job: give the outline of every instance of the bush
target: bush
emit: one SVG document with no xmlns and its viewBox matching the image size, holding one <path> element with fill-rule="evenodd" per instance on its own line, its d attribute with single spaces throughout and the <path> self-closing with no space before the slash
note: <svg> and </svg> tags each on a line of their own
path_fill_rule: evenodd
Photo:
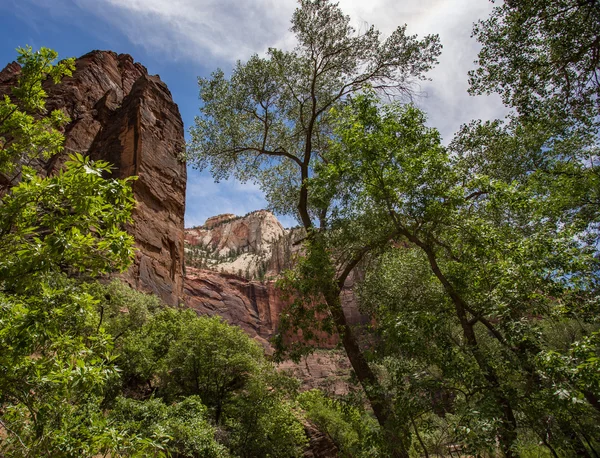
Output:
<svg viewBox="0 0 600 458">
<path fill-rule="evenodd" d="M 197 396 L 191 396 L 178 403 L 167 405 L 161 400 L 153 398 L 145 401 L 123 398 L 118 399 L 110 417 L 123 429 L 136 436 L 144 439 L 148 439 L 156 443 L 154 452 L 167 450 L 172 454 L 179 457 L 208 458 L 217 458 L 230 456 L 226 448 L 215 440 L 215 428 L 211 426 L 206 417 L 207 409 Z"/>
<path fill-rule="evenodd" d="M 304 410 L 307 418 L 332 439 L 338 447 L 342 457 L 370 457 L 387 456 L 381 451 L 378 427 L 376 420 L 369 415 L 361 408 L 357 406 L 326 397 L 322 391 L 314 389 L 302 393 L 297 397 L 297 401 Z"/>
</svg>

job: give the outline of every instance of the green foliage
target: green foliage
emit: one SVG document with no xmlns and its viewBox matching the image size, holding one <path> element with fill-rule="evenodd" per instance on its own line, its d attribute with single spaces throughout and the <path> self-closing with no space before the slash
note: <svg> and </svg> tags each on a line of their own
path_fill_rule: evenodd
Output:
<svg viewBox="0 0 600 458">
<path fill-rule="evenodd" d="M 218 424 L 221 438 L 237 456 L 300 456 L 306 443 L 303 429 L 286 397 L 291 391 L 289 379 L 277 375 L 258 345 L 236 327 L 229 326 L 219 318 L 197 317 L 194 312 L 165 308 L 156 297 L 139 293 L 117 281 L 102 286 L 92 280 L 128 268 L 133 256 L 133 239 L 122 228 L 131 221 L 132 201 L 131 179 L 119 180 L 102 178 L 111 170 L 109 164 L 72 153 L 62 170 L 45 178 L 21 163 L 38 158 L 47 158 L 60 152 L 63 138 L 57 129 L 64 120 L 58 113 L 43 118 L 45 94 L 42 87 L 43 80 L 70 74 L 72 60 L 52 66 L 57 54 L 45 48 L 34 54 L 30 48 L 20 51 L 23 67 L 15 105 L 7 97 L 0 107 L 0 166 L 3 172 L 19 170 L 19 182 L 2 190 L 0 205 L 0 435 L 0 454 L 13 457 L 48 456 L 54 457 L 135 456 L 230 457 L 227 446 L 216 441 Z M 35 155 L 23 147 L 31 144 Z"/>
<path fill-rule="evenodd" d="M 298 396 L 297 401 L 305 412 L 307 418 L 332 439 L 337 446 L 341 457 L 372 457 L 387 456 L 385 448 L 381 442 L 380 434 L 377 423 L 374 418 L 367 414 L 361 407 L 326 397 L 320 390 L 311 390 L 302 393 Z"/>
<path fill-rule="evenodd" d="M 291 403 L 281 395 L 287 391 L 281 383 L 288 384 L 284 377 L 278 376 L 268 370 L 262 372 L 261 377 L 255 377 L 247 383 L 244 392 L 233 400 L 226 423 L 229 433 L 228 442 L 231 449 L 234 454 L 243 458 L 262 457 L 300 457 L 308 443 L 303 427 Z"/>
<path fill-rule="evenodd" d="M 386 227 L 395 232 L 396 243 L 372 264 L 361 293 L 363 304 L 377 319 L 381 345 L 377 355 L 386 371 L 388 388 L 395 398 L 398 419 L 414 421 L 433 409 L 448 414 L 449 437 L 464 444 L 464 450 L 493 452 L 498 441 L 505 456 L 514 456 L 520 435 L 538 437 L 553 453 L 586 454 L 598 448 L 598 386 L 588 370 L 594 371 L 598 348 L 595 342 L 597 299 L 596 211 L 589 206 L 595 196 L 596 168 L 579 156 L 582 143 L 571 137 L 548 143 L 554 125 L 513 124 L 509 130 L 497 129 L 493 123 L 463 130 L 449 153 L 441 145 L 437 131 L 424 127 L 425 117 L 411 106 L 379 105 L 373 96 L 358 96 L 340 113 L 336 131 L 339 140 L 330 150 L 327 164 L 319 168 L 312 188 L 336 204 L 329 224 L 350 240 L 357 228 Z M 574 318 L 580 323 L 572 345 L 561 340 L 555 331 Z"/>
<path fill-rule="evenodd" d="M 46 95 L 41 84 L 49 77 L 56 83 L 64 76 L 70 76 L 74 66 L 74 59 L 66 59 L 56 65 L 57 53 L 47 48 L 42 48 L 38 51 L 34 52 L 31 47 L 17 49 L 19 56 L 17 60 L 22 67 L 17 87 L 13 91 L 17 101 L 13 101 L 6 95 L 0 102 L 0 173 L 11 174 L 16 170 L 16 161 L 23 160 L 27 161 L 38 157 L 46 159 L 62 151 L 63 137 L 58 129 L 69 121 L 61 110 L 56 110 L 40 119 L 36 118 L 36 114 L 41 113 L 45 114 L 45 101 Z M 8 185 L 0 187 L 3 192 L 14 183 L 12 177 L 8 181 Z"/>
<path fill-rule="evenodd" d="M 110 430 L 106 425 L 100 405 L 105 387 L 118 376 L 111 337 L 97 327 L 96 310 L 97 298 L 87 292 L 81 281 L 128 267 L 133 255 L 133 239 L 122 230 L 122 225 L 130 221 L 133 201 L 129 180 L 105 180 L 101 174 L 108 170 L 108 164 L 91 160 L 75 153 L 59 173 L 43 179 L 28 167 L 21 167 L 21 181 L 3 190 L 0 205 L 0 249 L 3 254 L 0 266 L 0 426 L 0 451 L 11 456 L 92 456 L 111 446 Z M 0 108 L 0 143 L 3 172 L 18 169 L 16 160 L 25 161 L 38 157 L 49 157 L 61 151 L 62 137 L 54 128 L 64 120 L 56 113 L 38 120 L 34 115 L 43 115 L 45 94 L 40 84 L 47 75 L 57 80 L 72 69 L 72 60 L 53 66 L 56 54 L 44 48 L 35 54 L 28 48 L 19 51 L 22 74 L 15 92 L 18 97 L 18 106 L 6 98 Z M 32 146 L 34 154 L 23 145 Z"/>
<path fill-rule="evenodd" d="M 158 297 L 150 294 L 144 294 L 134 290 L 124 283 L 118 280 L 114 280 L 106 284 L 93 283 L 87 285 L 89 293 L 103 300 L 99 303 L 99 324 L 117 341 L 140 329 L 145 324 L 165 306 Z"/>
<path fill-rule="evenodd" d="M 295 216 L 304 226 L 315 258 L 332 253 L 324 237 L 317 241 L 316 223 L 323 232 L 328 229 L 327 216 L 331 202 L 319 196 L 315 200 L 310 180 L 319 164 L 327 162 L 333 120 L 332 109 L 343 105 L 348 97 L 371 88 L 392 96 L 410 94 L 414 81 L 425 78 L 424 74 L 436 64 L 441 48 L 437 35 L 427 36 L 421 40 L 406 34 L 406 25 L 399 27 L 385 40 L 380 40 L 380 34 L 373 26 L 359 32 L 350 26 L 350 18 L 344 14 L 335 2 L 318 0 L 300 0 L 300 5 L 293 14 L 291 31 L 296 35 L 298 44 L 294 50 L 288 52 L 271 48 L 265 58 L 254 55 L 245 63 L 238 62 L 228 80 L 219 68 L 209 79 L 199 78 L 202 115 L 191 130 L 190 159 L 200 170 L 209 167 L 214 178 L 218 180 L 232 175 L 242 181 L 253 180 L 259 183 L 271 208 L 279 213 Z M 326 275 L 321 294 L 338 332 L 344 336 L 343 343 L 355 371 L 382 426 L 387 422 L 387 402 L 381 395 L 377 380 L 345 319 L 339 298 L 340 291 L 353 266 L 370 250 L 369 242 L 357 237 L 340 258 L 342 264 L 333 276 Z M 337 266 L 336 262 L 329 260 L 328 267 Z M 406 456 L 406 449 L 399 455 Z M 312 281 L 305 276 L 301 280 Z"/>
<path fill-rule="evenodd" d="M 276 349 L 276 358 L 281 359 L 288 357 L 298 362 L 301 356 L 311 353 L 323 338 L 329 338 L 334 330 L 334 323 L 321 293 L 335 287 L 335 271 L 330 256 L 324 248 L 323 240 L 315 240 L 306 241 L 303 247 L 304 255 L 296 257 L 294 268 L 283 272 L 276 284 L 287 304 L 285 310 L 280 314 L 278 332 L 273 341 Z M 292 337 L 303 337 L 296 340 Z"/>
<path fill-rule="evenodd" d="M 97 436 L 102 418 L 99 408 L 103 387 L 117 375 L 110 337 L 102 333 L 93 333 L 92 323 L 95 300 L 70 282 L 53 288 L 47 285 L 33 296 L 1 294 L 0 299 L 0 320 L 2 327 L 0 334 L 0 403 L 3 409 L 2 420 L 4 428 L 10 433 L 0 443 L 0 448 L 16 456 L 31 454 L 38 456 L 71 456 L 76 451 L 87 456 L 100 444 Z"/>
<path fill-rule="evenodd" d="M 122 370 L 122 379 L 125 385 L 140 389 L 140 385 L 147 385 L 152 391 L 156 388 L 153 384 L 158 373 L 163 370 L 165 358 L 173 342 L 177 342 L 182 333 L 185 322 L 191 323 L 195 318 L 193 311 L 181 312 L 170 309 L 161 309 L 157 314 L 153 316 L 146 322 L 123 337 L 119 343 L 120 354 L 120 366 Z"/>
<path fill-rule="evenodd" d="M 190 396 L 177 403 L 168 405 L 159 399 L 150 399 L 143 401 L 125 398 L 118 398 L 113 409 L 110 414 L 110 419 L 131 435 L 142 438 L 150 438 L 154 444 L 154 449 L 148 447 L 143 450 L 145 456 L 152 456 L 168 451 L 169 456 L 173 455 L 181 457 L 206 458 L 218 458 L 230 456 L 226 448 L 215 440 L 216 429 L 211 426 L 206 417 L 206 408 L 198 397 Z M 129 457 L 127 449 L 118 447 L 117 451 Z M 140 453 L 139 449 L 132 452 Z"/>
<path fill-rule="evenodd" d="M 173 391 L 172 395 L 199 395 L 204 403 L 214 408 L 214 421 L 219 424 L 223 410 L 229 402 L 234 391 L 242 389 L 247 383 L 252 373 L 257 371 L 263 356 L 263 350 L 239 328 L 227 324 L 219 317 L 199 317 L 185 324 L 177 340 L 171 343 L 164 360 L 165 370 L 163 377 L 164 382 Z"/>
<path fill-rule="evenodd" d="M 193 311 L 162 308 L 146 316 L 141 325 L 132 326 L 117 341 L 123 390 L 157 396 L 167 402 L 189 399 L 196 399 L 208 408 L 203 416 L 223 430 L 222 441 L 235 456 L 251 457 L 258 456 L 299 456 L 306 442 L 302 426 L 287 400 L 295 391 L 295 382 L 276 373 L 272 365 L 266 361 L 262 349 L 238 327 L 228 325 L 219 317 L 198 317 Z M 138 296 L 136 310 L 152 310 L 152 297 L 131 291 L 132 296 Z M 124 328 L 118 321 L 130 322 L 126 314 L 116 315 L 115 329 Z M 155 437 L 146 430 L 144 437 Z M 111 300 L 116 296 L 111 292 Z"/>
<path fill-rule="evenodd" d="M 406 34 L 406 26 L 399 27 L 385 40 L 380 40 L 380 33 L 372 27 L 359 33 L 349 25 L 349 19 L 333 2 L 302 0 L 292 19 L 292 31 L 297 35 L 298 45 L 293 51 L 285 52 L 271 47 L 266 58 L 254 55 L 245 63 L 238 63 L 228 80 L 222 70 L 217 70 L 210 79 L 199 78 L 202 115 L 191 130 L 190 160 L 200 169 L 210 167 L 216 180 L 233 174 L 241 180 L 258 180 L 267 194 L 267 200 L 274 209 L 295 216 L 310 209 L 297 210 L 302 181 L 308 177 L 310 169 L 327 147 L 327 133 L 330 128 L 330 108 L 340 104 L 347 95 L 358 92 L 370 86 L 393 93 L 403 93 L 410 90 L 411 81 L 424 78 L 423 74 L 435 64 L 441 47 L 437 36 L 428 36 L 421 40 Z M 303 214 L 303 224 L 308 224 Z"/>
<path fill-rule="evenodd" d="M 473 34 L 483 46 L 479 54 L 479 67 L 470 73 L 471 92 L 476 93 L 499 93 L 507 105 L 516 108 L 521 116 L 532 119 L 539 117 L 554 119 L 566 118 L 572 122 L 598 126 L 598 115 L 600 111 L 600 83 L 599 79 L 600 51 L 600 9 L 595 1 L 580 1 L 570 0 L 550 1 L 514 0 L 495 7 L 489 19 L 476 23 Z"/>
<path fill-rule="evenodd" d="M 25 111 L 32 112 L 45 112 L 45 102 L 46 94 L 42 86 L 43 82 L 50 78 L 54 84 L 59 83 L 63 76 L 72 76 L 72 72 L 75 68 L 73 58 L 66 59 L 56 63 L 59 54 L 56 51 L 43 47 L 34 52 L 31 46 L 17 49 L 18 56 L 17 61 L 21 66 L 21 70 L 18 86 L 14 88 L 13 93 Z"/>
<path fill-rule="evenodd" d="M 132 219 L 130 215 L 134 203 L 129 180 L 104 180 L 102 172 L 109 170 L 108 164 L 102 161 L 94 162 L 76 153 L 67 161 L 63 170 L 51 177 L 42 178 L 30 169 L 23 170 L 22 181 L 11 189 L 10 193 L 3 198 L 0 210 L 0 248 L 4 255 L 0 263 L 0 274 L 5 289 L 22 291 L 29 288 L 32 278 L 67 273 L 94 277 L 101 273 L 113 270 L 121 270 L 127 267 L 133 254 L 132 239 L 121 227 Z"/>
</svg>

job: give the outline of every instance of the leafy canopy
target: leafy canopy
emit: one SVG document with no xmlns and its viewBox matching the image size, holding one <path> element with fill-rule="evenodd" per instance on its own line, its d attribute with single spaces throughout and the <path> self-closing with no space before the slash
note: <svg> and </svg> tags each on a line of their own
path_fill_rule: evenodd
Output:
<svg viewBox="0 0 600 458">
<path fill-rule="evenodd" d="M 201 113 L 192 129 L 189 159 L 199 170 L 209 167 L 216 180 L 233 175 L 244 181 L 250 179 L 259 181 L 266 192 L 269 204 L 278 211 L 300 217 L 304 225 L 309 225 L 306 189 L 302 185 L 314 163 L 319 162 L 327 148 L 330 129 L 330 109 L 343 102 L 347 96 L 370 87 L 392 94 L 409 93 L 414 80 L 424 78 L 424 73 L 435 64 L 441 47 L 437 36 L 428 36 L 421 40 L 406 34 L 406 26 L 399 27 L 384 41 L 373 26 L 357 32 L 350 24 L 350 18 L 342 13 L 337 4 L 327 1 L 302 0 L 292 19 L 292 31 L 299 42 L 293 51 L 286 51 L 270 48 L 265 58 L 254 55 L 246 63 L 238 62 L 229 80 L 221 69 L 208 78 L 198 78 L 202 103 Z"/>
<path fill-rule="evenodd" d="M 0 450 L 11 456 L 92 456 L 112 442 L 100 405 L 105 387 L 117 376 L 112 340 L 103 330 L 96 327 L 96 298 L 86 292 L 81 281 L 127 268 L 133 256 L 133 240 L 121 227 L 130 220 L 134 203 L 129 180 L 107 180 L 101 176 L 110 169 L 105 162 L 94 162 L 78 154 L 71 155 L 63 170 L 50 177 L 43 177 L 26 164 L 37 158 L 47 159 L 61 152 L 63 137 L 57 129 L 67 120 L 60 111 L 45 117 L 45 95 L 41 84 L 47 76 L 58 80 L 73 69 L 72 59 L 55 65 L 56 52 L 43 48 L 38 53 L 26 48 L 19 51 L 22 68 L 14 102 L 7 96 L 0 103 L 0 168 L 2 173 L 18 173 L 3 180 L 0 192 L 0 349 L 0 422 Z"/>
</svg>

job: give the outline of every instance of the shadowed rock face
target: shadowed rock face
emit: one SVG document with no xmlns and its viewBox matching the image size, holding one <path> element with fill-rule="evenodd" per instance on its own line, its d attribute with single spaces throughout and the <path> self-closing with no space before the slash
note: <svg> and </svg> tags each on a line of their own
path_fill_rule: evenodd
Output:
<svg viewBox="0 0 600 458">
<path fill-rule="evenodd" d="M 107 51 L 93 51 L 76 60 L 76 69 L 72 77 L 64 78 L 58 86 L 47 80 L 43 86 L 48 95 L 46 106 L 50 110 L 61 109 L 72 119 L 65 129 L 65 151 L 87 154 L 94 159 L 101 159 L 111 162 L 115 167 L 114 175 L 120 178 L 137 175 L 133 188 L 135 198 L 138 203 L 133 215 L 134 223 L 128 230 L 135 238 L 137 247 L 135 263 L 123 278 L 138 290 L 155 293 L 170 305 L 176 305 L 183 294 L 184 224 L 186 172 L 185 163 L 179 159 L 184 146 L 183 124 L 177 105 L 173 102 L 170 92 L 158 76 L 150 76 L 144 66 L 134 62 L 131 56 Z M 7 94 L 17 81 L 20 70 L 19 64 L 11 63 L 0 74 L 0 94 Z M 38 167 L 42 172 L 51 173 L 61 167 L 67 155 L 62 155 L 45 162 L 39 162 Z"/>
<path fill-rule="evenodd" d="M 272 282 L 262 283 L 255 281 L 250 281 L 235 275 L 191 268 L 187 268 L 184 292 L 186 305 L 202 315 L 218 315 L 222 317 L 228 322 L 239 326 L 249 335 L 259 342 L 270 352 L 270 345 L 268 341 L 275 333 L 279 319 L 279 315 L 284 306 L 284 302 L 279 291 L 274 286 Z"/>
</svg>

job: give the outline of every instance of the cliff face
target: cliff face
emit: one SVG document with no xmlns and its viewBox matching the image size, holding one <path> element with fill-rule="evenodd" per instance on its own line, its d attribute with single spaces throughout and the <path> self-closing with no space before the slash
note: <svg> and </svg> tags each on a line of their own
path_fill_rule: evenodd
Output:
<svg viewBox="0 0 600 458">
<path fill-rule="evenodd" d="M 115 166 L 115 175 L 122 178 L 136 174 L 139 178 L 133 185 L 134 196 L 138 203 L 133 215 L 134 223 L 128 230 L 134 237 L 138 248 L 134 264 L 123 278 L 139 290 L 155 293 L 170 305 L 176 305 L 183 292 L 184 226 L 186 166 L 179 158 L 184 146 L 183 122 L 169 91 L 158 76 L 149 76 L 145 67 L 136 62 L 128 55 L 105 51 L 93 51 L 76 60 L 76 69 L 72 77 L 64 78 L 57 86 L 48 80 L 43 84 L 48 96 L 46 107 L 50 110 L 61 109 L 72 119 L 65 129 L 65 152 L 77 151 L 96 159 L 107 160 Z M 11 63 L 0 74 L 0 94 L 8 93 L 17 81 L 20 70 L 19 64 Z M 42 172 L 51 173 L 62 166 L 65 154 L 37 165 Z"/>
<path fill-rule="evenodd" d="M 184 290 L 186 306 L 193 309 L 201 315 L 217 315 L 221 316 L 230 323 L 240 326 L 245 332 L 263 345 L 265 349 L 270 350 L 270 345 L 268 341 L 275 333 L 279 319 L 279 315 L 284 307 L 285 303 L 282 299 L 279 291 L 274 286 L 274 282 L 265 282 L 251 281 L 236 275 L 215 272 L 208 270 L 201 270 L 187 267 Z"/>
<path fill-rule="evenodd" d="M 264 345 L 267 350 L 271 350 L 269 340 L 277 331 L 280 316 L 286 305 L 281 293 L 275 286 L 275 281 L 284 269 L 290 267 L 301 246 L 298 242 L 303 236 L 303 231 L 284 229 L 272 213 L 262 210 L 240 217 L 228 214 L 209 218 L 203 226 L 186 230 L 186 275 L 184 288 L 186 305 L 201 314 L 222 316 L 229 322 L 243 328 L 246 332 Z M 352 290 L 354 280 L 351 275 L 342 296 L 342 304 L 349 323 L 353 325 L 365 324 L 366 320 L 359 312 Z M 338 343 L 337 336 L 322 336 L 319 345 L 330 349 Z M 302 336 L 289 336 L 293 339 L 298 339 Z"/>
<path fill-rule="evenodd" d="M 250 279 L 256 279 L 275 278 L 283 269 L 283 264 L 272 263 L 273 259 L 277 259 L 283 245 L 291 246 L 291 231 L 284 228 L 273 214 L 264 210 L 258 210 L 243 217 L 227 214 L 220 215 L 209 218 L 203 226 L 186 230 L 186 243 L 187 265 L 233 274 Z M 291 259 L 291 250 L 286 257 Z"/>
</svg>

